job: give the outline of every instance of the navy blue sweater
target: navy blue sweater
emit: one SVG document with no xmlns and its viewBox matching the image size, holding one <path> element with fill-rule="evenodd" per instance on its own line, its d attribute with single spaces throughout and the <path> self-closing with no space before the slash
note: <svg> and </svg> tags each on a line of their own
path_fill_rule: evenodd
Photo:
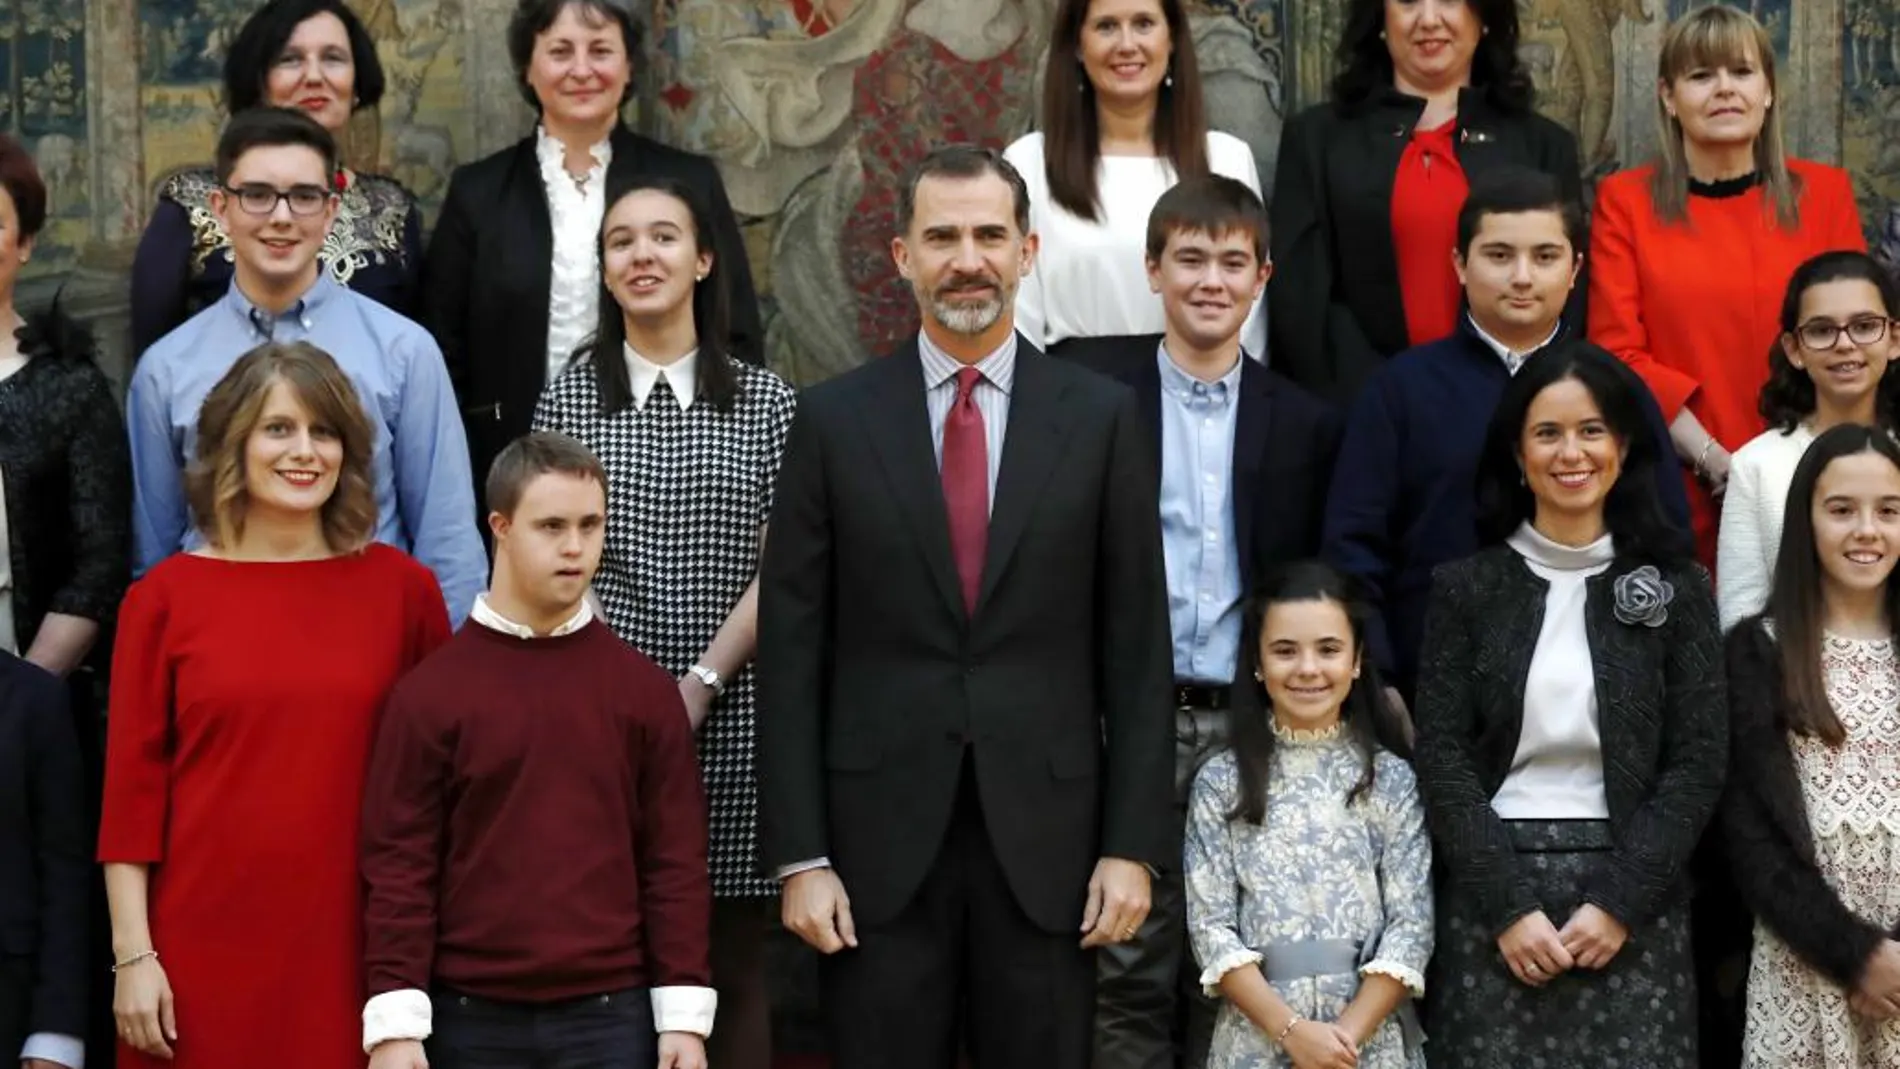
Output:
<svg viewBox="0 0 1900 1069">
<path fill-rule="evenodd" d="M 1402 352 L 1378 369 L 1353 404 L 1334 471 L 1323 528 L 1323 555 L 1335 566 L 1366 581 L 1375 602 L 1368 640 L 1379 667 L 1410 698 L 1434 567 L 1477 552 L 1475 478 L 1487 427 L 1511 375 L 1500 358 L 1462 318 L 1460 330 L 1450 337 Z M 1687 530 L 1688 505 L 1681 481 L 1670 471 L 1658 479 L 1664 513 Z M 1660 409 L 1639 378 L 1617 363 L 1642 397 L 1665 458 L 1675 456 Z"/>
</svg>

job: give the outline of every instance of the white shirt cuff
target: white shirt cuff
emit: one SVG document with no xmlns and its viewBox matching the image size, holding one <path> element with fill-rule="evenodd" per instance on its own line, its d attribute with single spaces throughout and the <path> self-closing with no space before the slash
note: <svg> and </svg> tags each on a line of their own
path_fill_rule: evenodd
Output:
<svg viewBox="0 0 1900 1069">
<path fill-rule="evenodd" d="M 714 988 L 691 986 L 672 986 L 651 988 L 650 996 L 656 1032 L 683 1032 L 708 1037 L 711 1033 L 717 1006 L 717 993 Z"/>
<path fill-rule="evenodd" d="M 400 989 L 372 996 L 363 1009 L 363 1050 L 368 1053 L 381 1043 L 396 1040 L 426 1040 L 432 1033 L 432 1001 L 427 993 L 419 989 Z"/>
<path fill-rule="evenodd" d="M 73 1069 L 84 1069 L 84 1043 L 80 1038 L 56 1033 L 42 1032 L 28 1035 L 20 1054 L 20 1060 L 38 1059 L 55 1063 Z"/>
<path fill-rule="evenodd" d="M 832 867 L 828 857 L 819 857 L 812 859 L 790 864 L 780 867 L 774 874 L 775 878 L 781 882 L 802 872 Z"/>
</svg>

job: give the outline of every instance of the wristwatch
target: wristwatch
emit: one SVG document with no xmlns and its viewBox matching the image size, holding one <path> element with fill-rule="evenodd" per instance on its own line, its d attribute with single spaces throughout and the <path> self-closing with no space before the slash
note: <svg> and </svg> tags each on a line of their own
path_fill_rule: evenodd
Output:
<svg viewBox="0 0 1900 1069">
<path fill-rule="evenodd" d="M 689 667 L 687 671 L 702 682 L 717 696 L 721 694 L 725 686 L 725 682 L 719 673 L 701 664 L 695 663 Z"/>
</svg>

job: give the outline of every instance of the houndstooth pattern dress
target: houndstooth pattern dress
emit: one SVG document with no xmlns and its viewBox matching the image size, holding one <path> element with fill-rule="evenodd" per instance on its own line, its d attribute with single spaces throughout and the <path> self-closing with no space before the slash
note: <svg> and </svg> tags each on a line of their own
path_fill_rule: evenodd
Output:
<svg viewBox="0 0 1900 1069">
<path fill-rule="evenodd" d="M 609 479 L 608 521 L 603 556 L 593 588 L 611 629 L 677 677 L 704 651 L 757 572 L 761 526 L 768 520 L 780 458 L 794 413 L 795 391 L 770 371 L 733 361 L 740 385 L 730 411 L 720 411 L 702 395 L 683 411 L 663 377 L 641 405 L 603 413 L 592 361 L 576 360 L 548 388 L 535 413 L 534 427 L 563 432 L 586 444 L 602 462 Z M 709 814 L 709 865 L 715 898 L 776 896 L 778 886 L 761 872 L 758 860 L 756 746 L 756 684 L 750 663 L 729 681 L 700 734 L 699 754 Z"/>
</svg>

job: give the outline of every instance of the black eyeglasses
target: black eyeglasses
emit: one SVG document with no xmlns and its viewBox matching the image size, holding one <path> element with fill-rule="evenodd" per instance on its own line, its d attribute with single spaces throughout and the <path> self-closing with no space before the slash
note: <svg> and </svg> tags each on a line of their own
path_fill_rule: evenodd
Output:
<svg viewBox="0 0 1900 1069">
<path fill-rule="evenodd" d="M 247 213 L 258 216 L 272 215 L 280 201 L 287 203 L 293 216 L 307 217 L 320 213 L 327 205 L 332 192 L 321 185 L 298 185 L 286 190 L 279 190 L 269 185 L 260 183 L 248 183 L 241 186 L 225 186 L 225 191 L 235 198 L 240 208 Z"/>
<path fill-rule="evenodd" d="M 1823 351 L 1835 348 L 1843 333 L 1856 345 L 1872 345 L 1885 337 L 1892 321 L 1882 317 L 1862 317 L 1843 325 L 1829 321 L 1817 320 L 1800 325 L 1794 333 L 1801 347 L 1814 351 Z"/>
</svg>

